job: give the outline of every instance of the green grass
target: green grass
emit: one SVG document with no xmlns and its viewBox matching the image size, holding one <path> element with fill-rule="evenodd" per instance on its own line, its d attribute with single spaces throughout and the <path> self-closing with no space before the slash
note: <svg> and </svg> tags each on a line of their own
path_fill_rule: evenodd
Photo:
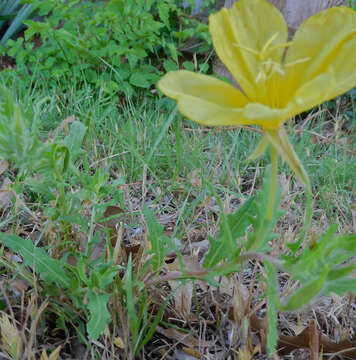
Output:
<svg viewBox="0 0 356 360">
<path fill-rule="evenodd" d="M 267 155 L 255 162 L 247 163 L 246 159 L 259 141 L 259 132 L 240 128 L 231 130 L 207 129 L 186 120 L 178 114 L 172 101 L 164 98 L 142 96 L 131 102 L 115 97 L 109 97 L 102 92 L 93 93 L 88 87 L 74 93 L 68 88 L 65 93 L 59 89 L 39 91 L 35 81 L 32 90 L 24 89 L 20 82 L 12 82 L 12 95 L 19 100 L 28 115 L 34 112 L 40 123 L 40 138 L 45 142 L 66 117 L 73 116 L 87 127 L 81 153 L 59 184 L 52 174 L 39 175 L 30 171 L 20 171 L 11 165 L 1 178 L 10 177 L 21 201 L 14 202 L 1 218 L 1 231 L 24 229 L 35 234 L 36 243 L 49 248 L 54 257 L 58 259 L 64 254 L 80 256 L 79 234 L 94 243 L 101 240 L 97 228 L 108 205 L 121 207 L 129 220 L 125 220 L 128 231 L 143 230 L 142 206 L 147 204 L 159 219 L 169 215 L 171 219 L 164 229 L 182 242 L 199 240 L 216 231 L 219 209 L 208 184 L 214 184 L 216 192 L 230 212 L 261 187 L 261 176 L 268 162 Z M 314 202 L 313 225 L 315 231 L 325 228 L 325 221 L 339 224 L 339 232 L 350 232 L 352 227 L 352 198 L 355 192 L 355 130 L 355 110 L 354 93 L 350 92 L 341 102 L 347 106 L 343 111 L 339 103 L 333 102 L 322 106 L 320 114 L 307 121 L 308 117 L 290 122 L 287 127 L 292 142 L 311 178 Z M 125 287 L 118 278 L 110 289 L 123 304 L 130 299 L 139 305 L 140 315 L 135 315 L 133 305 L 127 306 L 128 314 L 119 313 L 127 310 L 112 309 L 117 326 L 128 332 L 130 327 L 137 341 L 128 351 L 131 355 L 148 333 L 151 319 L 145 291 L 141 294 L 144 272 L 138 264 L 135 270 L 129 259 L 130 266 L 125 271 L 130 280 L 130 288 Z M 71 318 L 87 316 L 84 311 L 78 314 L 73 303 L 67 299 L 55 317 L 55 321 L 63 326 L 70 335 L 85 333 L 82 322 L 73 322 L 71 330 L 67 328 Z M 294 221 L 301 222 L 304 214 L 304 193 L 293 177 L 286 198 L 290 196 L 297 201 L 291 206 L 297 217 Z M 31 185 L 34 179 L 44 180 L 47 176 L 51 181 L 52 198 Z M 20 266 L 11 267 L 5 256 L 1 262 L 13 277 L 17 274 L 32 276 Z M 110 243 L 110 231 L 106 229 L 105 249 L 111 253 L 115 251 Z M 59 139 L 68 137 L 69 125 L 57 133 Z M 288 178 L 291 173 L 286 164 L 280 164 L 280 169 Z M 56 299 L 49 307 L 49 314 L 55 314 Z M 29 210 L 38 215 L 39 222 L 29 218 Z M 94 263 L 93 268 L 102 266 L 103 258 Z M 37 295 L 42 302 L 47 294 Z M 54 321 L 48 314 L 47 322 Z"/>
<path fill-rule="evenodd" d="M 128 102 L 122 105 L 118 104 L 118 99 L 108 97 L 101 93 L 94 95 L 88 88 L 74 94 L 70 90 L 62 94 L 60 90 L 37 93 L 35 87 L 32 93 L 20 88 L 11 90 L 18 94 L 29 113 L 44 97 L 49 99 L 40 106 L 41 137 L 44 139 L 66 118 L 73 115 L 89 128 L 84 143 L 85 155 L 80 158 L 84 172 L 91 173 L 99 168 L 105 172 L 110 180 L 129 184 L 142 182 L 143 174 L 147 177 L 146 186 L 154 195 L 156 203 L 176 189 L 182 192 L 178 199 L 174 199 L 176 207 L 180 207 L 184 200 L 184 196 L 190 192 L 209 193 L 205 180 L 209 181 L 216 185 L 221 194 L 230 194 L 243 199 L 259 185 L 258 175 L 262 173 L 267 160 L 266 155 L 257 162 L 247 164 L 246 159 L 258 142 L 259 134 L 245 129 L 223 131 L 214 129 L 209 130 L 184 119 L 176 112 L 173 102 L 167 99 L 140 98 L 134 103 Z M 303 125 L 303 120 L 289 123 L 288 130 L 297 153 L 306 167 L 312 182 L 316 208 L 322 209 L 330 220 L 339 219 L 343 225 L 351 222 L 350 201 L 355 188 L 353 177 L 356 165 L 353 160 L 354 152 L 354 123 L 339 113 L 337 130 L 334 132 L 335 122 L 332 118 L 325 119 L 328 110 L 323 106 L 324 111 L 312 120 Z M 202 188 L 198 191 L 191 183 L 191 175 L 203 178 Z M 286 165 L 280 164 L 287 176 L 291 173 Z"/>
</svg>

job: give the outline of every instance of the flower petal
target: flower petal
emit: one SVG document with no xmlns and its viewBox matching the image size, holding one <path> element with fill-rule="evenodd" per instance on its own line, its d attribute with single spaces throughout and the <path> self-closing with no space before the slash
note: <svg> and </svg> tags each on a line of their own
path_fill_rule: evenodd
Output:
<svg viewBox="0 0 356 360">
<path fill-rule="evenodd" d="M 211 126 L 239 124 L 239 114 L 248 101 L 244 94 L 231 85 L 223 81 L 210 76 L 199 74 L 184 70 L 170 72 L 163 76 L 157 85 L 164 94 L 178 101 L 178 106 L 181 113 L 192 120 L 202 124 Z"/>
<path fill-rule="evenodd" d="M 307 109 L 342 93 L 348 90 L 356 85 L 356 58 L 355 54 L 356 44 L 356 12 L 346 7 L 334 7 L 313 16 L 304 22 L 297 31 L 285 58 L 286 72 L 283 95 L 285 104 L 297 91 L 299 97 L 304 98 L 303 91 L 309 92 L 307 96 L 311 96 L 312 101 L 307 101 L 307 106 L 303 110 Z"/>
<path fill-rule="evenodd" d="M 262 59 L 258 56 L 262 51 L 265 45 L 270 41 L 271 52 L 268 57 L 277 63 L 281 62 L 284 50 L 283 46 L 279 47 L 278 46 L 286 43 L 288 31 L 285 21 L 281 13 L 273 6 L 264 0 L 241 0 L 234 4 L 232 8 L 228 10 L 224 8 L 216 14 L 210 16 L 209 23 L 209 28 L 217 55 L 229 70 L 250 100 L 255 102 L 258 98 L 259 85 L 255 83 L 261 70 Z"/>
<path fill-rule="evenodd" d="M 174 99 L 178 100 L 178 97 L 185 94 L 193 97 L 205 99 L 206 100 L 215 103 L 220 106 L 233 107 L 243 107 L 248 101 L 245 95 L 240 91 L 231 85 L 214 77 L 192 72 L 185 70 L 179 70 L 177 71 L 172 71 L 163 76 L 157 85 L 164 94 Z"/>
<path fill-rule="evenodd" d="M 295 94 L 293 101 L 289 105 L 292 110 L 291 117 L 297 114 L 308 110 L 345 92 L 356 85 L 356 73 L 353 74 L 349 71 L 349 77 L 345 76 L 345 81 L 340 81 L 340 73 L 336 73 L 332 67 L 326 74 L 322 74 L 310 81 L 300 87 Z"/>
<path fill-rule="evenodd" d="M 227 125 L 259 125 L 266 129 L 277 129 L 289 116 L 289 109 L 274 109 L 259 103 L 249 103 L 245 95 L 234 87 L 223 81 L 212 77 L 183 70 L 170 72 L 163 76 L 158 85 L 161 91 L 166 95 L 178 101 L 178 107 L 180 112 L 192 120 L 204 125 L 212 126 Z"/>
<path fill-rule="evenodd" d="M 279 128 L 283 123 L 289 119 L 291 111 L 291 106 L 288 105 L 286 108 L 282 109 L 272 108 L 268 106 L 258 103 L 250 103 L 245 106 L 243 114 L 245 120 L 244 124 L 248 125 L 249 124 L 259 125 L 265 130 L 275 130 Z"/>
</svg>

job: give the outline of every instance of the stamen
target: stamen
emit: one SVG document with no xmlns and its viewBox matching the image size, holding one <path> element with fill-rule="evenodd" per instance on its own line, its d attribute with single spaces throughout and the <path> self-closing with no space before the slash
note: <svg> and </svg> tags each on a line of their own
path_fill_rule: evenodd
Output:
<svg viewBox="0 0 356 360">
<path fill-rule="evenodd" d="M 274 66 L 273 71 L 277 72 L 278 73 L 283 76 L 284 74 L 285 76 L 285 71 L 284 71 L 282 66 L 280 66 L 282 65 L 278 63 L 274 63 Z"/>
<path fill-rule="evenodd" d="M 259 52 L 253 49 L 237 43 L 234 43 L 233 46 L 240 48 L 247 51 L 252 54 L 258 56 L 259 54 Z"/>
<path fill-rule="evenodd" d="M 259 72 L 255 80 L 255 82 L 256 84 L 260 82 L 262 80 L 264 83 L 266 79 L 266 75 L 263 71 L 259 71 Z"/>
<path fill-rule="evenodd" d="M 312 58 L 310 57 L 306 57 L 308 58 L 299 59 L 289 63 L 285 64 L 285 67 L 293 66 L 294 65 L 305 62 L 309 61 Z"/>
<path fill-rule="evenodd" d="M 280 48 L 290 47 L 288 46 L 290 46 L 292 42 L 288 42 L 284 43 L 272 46 L 269 50 L 269 53 Z"/>
<path fill-rule="evenodd" d="M 266 52 L 268 48 L 271 44 L 278 36 L 278 32 L 277 32 L 273 35 L 272 35 L 270 39 L 266 42 L 261 51 L 262 54 Z"/>
</svg>

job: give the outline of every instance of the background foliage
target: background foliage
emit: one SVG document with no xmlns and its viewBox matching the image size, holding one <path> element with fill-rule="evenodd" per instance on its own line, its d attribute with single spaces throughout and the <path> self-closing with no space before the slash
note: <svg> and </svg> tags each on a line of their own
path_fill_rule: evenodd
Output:
<svg viewBox="0 0 356 360">
<path fill-rule="evenodd" d="M 150 349 L 150 339 L 157 331 L 175 330 L 191 338 L 200 332 L 200 323 L 191 324 L 191 314 L 210 322 L 208 336 L 227 326 L 224 322 L 226 299 L 219 303 L 221 310 L 211 322 L 209 295 L 225 291 L 217 280 L 228 275 L 236 295 L 240 290 L 235 278 L 249 274 L 247 285 L 255 299 L 267 300 L 268 337 L 266 346 L 273 352 L 279 339 L 281 312 L 296 313 L 312 301 L 353 291 L 355 284 L 353 258 L 356 254 L 356 237 L 350 234 L 354 211 L 355 175 L 354 149 L 356 102 L 354 89 L 338 100 L 328 102 L 317 114 L 313 112 L 288 123 L 288 131 L 303 162 L 307 164 L 314 188 L 313 230 L 307 235 L 304 249 L 299 249 L 300 230 L 297 223 L 303 223 L 304 191 L 290 178 L 288 168 L 281 163 L 281 189 L 271 221 L 267 220 L 265 211 L 268 194 L 269 171 L 264 157 L 255 165 L 244 161 L 261 135 L 240 129 L 204 131 L 195 124 L 184 122 L 167 99 L 152 96 L 152 85 L 164 72 L 178 68 L 208 72 L 211 45 L 206 23 L 192 1 L 164 0 L 126 1 L 26 0 L 31 9 L 24 33 L 12 37 L 0 50 L 16 58 L 16 68 L 0 72 L 0 82 L 13 81 L 10 92 L 0 87 L 0 176 L 5 178 L 0 191 L 0 199 L 9 198 L 7 206 L 0 205 L 0 263 L 2 267 L 1 310 L 6 308 L 6 292 L 10 294 L 15 335 L 30 327 L 28 339 L 19 335 L 9 337 L 19 344 L 18 350 L 36 354 L 36 347 L 48 346 L 58 331 L 92 349 L 93 356 L 111 359 L 110 350 L 128 359 Z M 228 303 L 243 314 L 232 325 L 250 332 L 250 304 L 233 299 Z M 4 17 L 2 35 L 15 24 L 20 31 L 20 1 L 13 1 L 19 6 Z M 203 261 L 198 263 L 184 252 L 189 243 L 205 246 Z M 37 327 L 29 298 L 35 292 L 37 303 L 47 307 Z M 164 320 L 177 318 L 180 289 L 194 307 L 179 315 L 177 323 Z M 109 95 L 120 93 L 132 96 L 143 95 L 118 107 Z M 338 320 L 337 327 L 328 323 L 320 331 L 335 335 L 342 324 L 347 332 L 346 321 Z M 13 292 L 11 285 L 21 278 L 27 285 L 22 297 Z M 244 337 L 242 331 L 230 346 L 234 354 Z M 349 304 L 351 295 L 340 319 L 353 319 Z M 28 316 L 19 313 L 23 300 L 28 302 Z M 215 1 L 204 1 L 205 8 L 213 9 Z M 204 294 L 200 286 L 203 282 L 211 286 Z M 257 191 L 261 186 L 261 170 L 265 173 L 262 189 Z M 4 333 L 4 321 L 0 319 L 0 333 Z M 176 255 L 173 268 L 169 258 Z M 322 313 L 313 303 L 313 312 Z M 336 314 L 342 306 L 335 302 Z M 226 337 L 219 343 L 226 348 Z M 63 336 L 54 340 L 64 343 Z M 194 292 L 187 291 L 193 283 Z M 344 349 L 352 347 L 345 342 Z"/>
<path fill-rule="evenodd" d="M 165 71 L 178 68 L 178 64 L 191 70 L 207 71 L 208 67 L 205 60 L 208 55 L 210 41 L 206 24 L 190 14 L 194 8 L 194 2 L 187 2 L 185 7 L 179 0 L 140 0 L 136 1 L 114 0 L 105 1 L 53 0 L 44 1 L 38 0 L 30 0 L 41 20 L 25 20 L 26 27 L 25 37 L 9 40 L 3 50 L 16 59 L 18 70 L 23 80 L 34 76 L 42 78 L 51 85 L 80 86 L 84 81 L 96 88 L 101 87 L 107 92 L 123 91 L 128 95 L 133 95 L 136 88 L 150 88 Z M 200 55 L 198 61 L 192 62 L 192 51 Z M 213 1 L 206 1 L 204 7 L 208 6 Z M 194 37 L 194 41 L 187 42 Z"/>
</svg>

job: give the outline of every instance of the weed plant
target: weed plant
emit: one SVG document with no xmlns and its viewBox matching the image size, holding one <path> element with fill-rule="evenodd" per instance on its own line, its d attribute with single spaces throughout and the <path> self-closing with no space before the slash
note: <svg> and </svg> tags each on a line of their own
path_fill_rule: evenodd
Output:
<svg viewBox="0 0 356 360">
<path fill-rule="evenodd" d="M 174 0 L 156 1 L 102 1 L 86 2 L 75 0 L 58 1 L 52 0 L 44 2 L 40 0 L 30 0 L 29 3 L 36 9 L 40 20 L 30 20 L 24 21 L 27 27 L 24 37 L 7 41 L 3 51 L 16 59 L 18 72 L 23 81 L 31 79 L 34 73 L 36 78 L 41 78 L 51 86 L 63 86 L 66 82 L 77 83 L 80 88 L 85 81 L 93 87 L 111 94 L 121 92 L 131 97 L 136 94 L 137 89 L 150 89 L 158 80 L 164 71 L 176 69 L 180 66 L 201 71 L 208 71 L 207 59 L 209 54 L 209 46 L 205 45 L 209 39 L 206 24 L 189 15 L 193 6 L 188 4 L 184 9 L 181 1 Z M 198 57 L 198 61 L 193 62 L 193 51 Z M 212 2 L 206 2 L 205 7 Z M 195 41 L 188 43 L 194 37 Z"/>
<path fill-rule="evenodd" d="M 177 251 L 175 239 L 185 242 L 197 233 L 208 234 L 210 226 L 202 220 L 207 216 L 214 224 L 216 215 L 223 216 L 228 199 L 232 199 L 229 209 L 238 211 L 225 217 L 226 227 L 222 221 L 217 239 L 210 238 L 212 249 L 204 258 L 208 268 L 215 268 L 222 256 L 229 257 L 232 249 L 226 250 L 227 228 L 239 237 L 250 224 L 247 216 L 242 224 L 235 224 L 243 211 L 249 211 L 252 219 L 262 201 L 263 193 L 250 197 L 262 183 L 257 178 L 269 162 L 265 156 L 255 165 L 237 160 L 247 157 L 260 137 L 258 133 L 247 132 L 242 129 L 206 132 L 201 128 L 188 125 L 164 99 L 157 102 L 147 99 L 143 102 L 129 103 L 120 108 L 104 96 L 94 97 L 90 89 L 83 90 L 70 100 L 67 93 L 57 95 L 56 102 L 52 93 L 24 92 L 28 109 L 33 107 L 35 111 L 27 111 L 12 102 L 13 96 L 2 95 L 3 107 L 11 111 L 2 117 L 8 127 L 10 115 L 20 111 L 22 120 L 33 133 L 24 136 L 30 144 L 19 134 L 21 152 L 32 153 L 30 162 L 18 162 L 25 157 L 2 154 L 12 163 L 7 176 L 13 181 L 12 187 L 19 197 L 3 218 L 1 242 L 24 259 L 22 263 L 9 262 L 9 253 L 3 249 L 2 263 L 14 279 L 24 279 L 28 287 L 41 289 L 38 301 L 49 299 L 43 320 L 49 323 L 56 319 L 56 326 L 71 334 L 75 328 L 75 335 L 87 343 L 86 332 L 93 339 L 104 333 L 107 325 L 114 326 L 111 331 L 124 342 L 128 357 L 140 352 L 152 335 L 171 298 L 154 310 L 149 304 L 152 299 L 152 283 L 147 278 L 159 276 L 165 255 Z M 326 176 L 327 170 L 314 173 L 308 169 L 315 187 L 314 198 L 316 211 L 312 223 L 320 230 L 328 228 L 319 222 L 337 223 L 341 232 L 347 232 L 351 223 L 350 200 L 353 188 L 343 187 L 352 179 L 353 155 L 347 151 L 339 151 L 341 145 L 336 142 L 321 142 L 327 134 L 321 132 L 328 111 L 322 111 L 320 115 L 304 122 L 298 119 L 297 128 L 303 124 L 303 137 L 296 131 L 291 141 L 307 150 L 310 157 L 319 157 L 318 169 L 329 169 L 330 161 L 343 164 L 334 171 L 333 176 Z M 141 255 L 133 255 L 119 244 L 129 239 L 133 230 L 142 228 L 142 209 L 148 229 L 148 239 L 151 244 Z M 216 276 L 239 270 L 241 265 L 237 264 L 232 267 L 207 271 L 201 268 L 200 276 L 183 272 L 180 277 L 202 277 L 215 285 Z M 291 209 L 298 219 L 303 216 L 303 197 L 300 186 L 292 180 L 289 186 L 293 189 L 288 196 L 295 200 Z M 153 215 L 153 210 L 159 218 L 169 215 L 177 220 L 168 237 Z M 12 223 L 18 227 L 35 226 L 35 243 L 26 237 L 15 236 Z M 328 251 L 327 244 L 335 244 L 346 237 L 329 234 L 322 242 Z M 77 120 L 61 128 L 57 118 L 65 119 L 72 113 Z M 327 208 L 321 195 L 326 187 L 337 190 L 330 195 Z M 346 118 L 344 124 L 332 136 L 342 138 L 346 132 L 341 128 L 349 123 Z M 118 207 L 124 210 L 124 220 L 121 212 L 105 213 L 108 209 Z M 288 221 L 288 214 L 278 212 L 275 222 L 281 214 Z M 113 225 L 103 220 L 114 217 Z M 289 169 L 281 168 L 288 178 Z M 321 134 L 315 142 L 313 134 Z M 242 202 L 246 203 L 242 208 L 237 205 Z M 146 195 L 141 193 L 144 185 Z M 44 139 L 53 139 L 46 144 Z M 32 119 L 38 119 L 37 126 Z M 112 323 L 113 317 L 120 317 Z M 302 273 L 295 272 L 303 279 Z M 295 127 L 291 125 L 291 135 Z"/>
<path fill-rule="evenodd" d="M 150 358 L 151 342 L 160 333 L 179 341 L 198 332 L 193 323 L 206 318 L 202 299 L 214 291 L 200 293 L 207 283 L 218 295 L 224 278 L 235 286 L 232 301 L 235 313 L 233 320 L 242 326 L 237 343 L 241 351 L 252 356 L 247 334 L 253 329 L 250 304 L 266 320 L 259 330 L 268 331 L 267 348 L 274 355 L 278 337 L 278 313 L 296 312 L 311 306 L 318 298 L 340 296 L 355 289 L 355 273 L 356 238 L 352 233 L 355 164 L 352 144 L 355 120 L 355 91 L 351 90 L 342 97 L 296 117 L 286 125 L 286 134 L 310 177 L 310 187 L 313 204 L 310 229 L 304 217 L 306 193 L 300 182 L 294 178 L 288 163 L 277 163 L 278 185 L 271 207 L 271 184 L 275 181 L 268 154 L 262 154 L 255 162 L 245 161 L 264 136 L 257 127 L 245 126 L 209 130 L 186 121 L 168 99 L 137 91 L 132 98 L 118 99 L 99 81 L 95 93 L 90 82 L 71 82 L 64 78 L 55 82 L 57 89 L 46 82 L 48 74 L 40 81 L 33 75 L 28 82 L 17 82 L 18 74 L 8 73 L 1 76 L 6 85 L 12 84 L 11 91 L 2 87 L 0 95 L 0 150 L 3 185 L 0 200 L 2 295 L 0 305 L 4 311 L 1 318 L 2 350 L 10 358 L 36 358 L 52 349 L 51 359 L 72 357 L 76 346 L 82 358 Z M 188 291 L 191 285 L 192 317 L 178 312 L 179 290 Z M 251 301 L 244 298 L 242 278 L 251 270 L 249 282 Z M 217 309 L 213 324 L 224 324 Z M 113 71 L 105 81 L 118 81 Z"/>
</svg>

